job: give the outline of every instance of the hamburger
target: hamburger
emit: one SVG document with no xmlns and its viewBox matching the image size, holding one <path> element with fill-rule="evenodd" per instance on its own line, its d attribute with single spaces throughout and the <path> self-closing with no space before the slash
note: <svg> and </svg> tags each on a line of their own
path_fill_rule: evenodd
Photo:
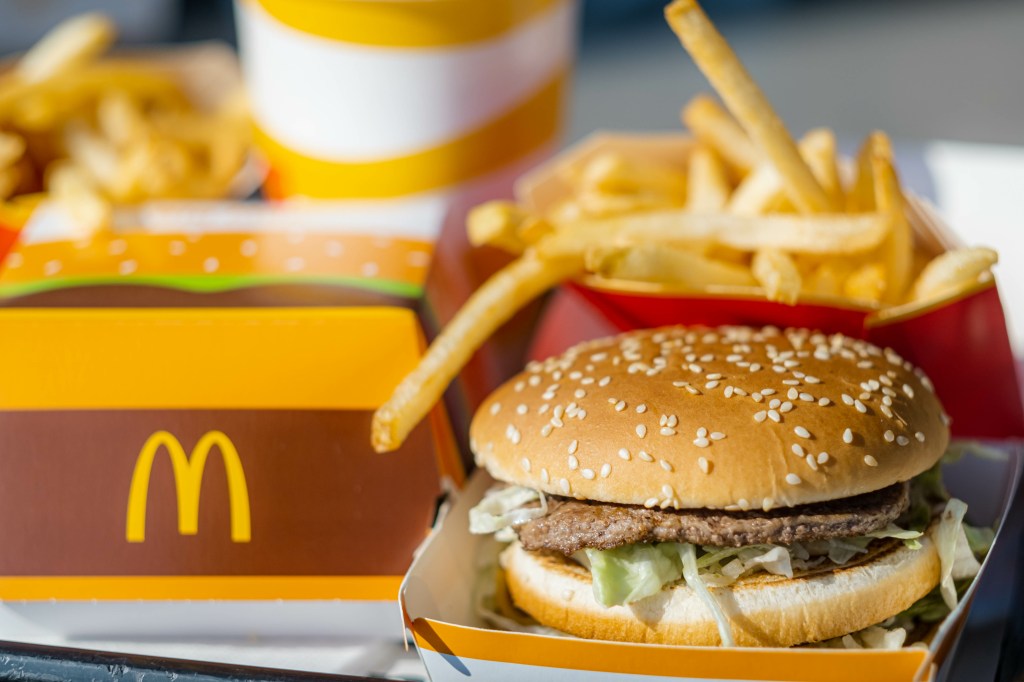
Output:
<svg viewBox="0 0 1024 682">
<path fill-rule="evenodd" d="M 876 626 L 931 600 L 956 605 L 956 581 L 972 577 L 979 570 L 962 526 L 965 504 L 944 496 L 936 469 L 949 443 L 948 421 L 927 377 L 893 351 L 859 340 L 800 329 L 671 327 L 635 332 L 578 345 L 560 356 L 532 364 L 493 393 L 475 415 L 469 435 L 476 462 L 504 485 L 491 491 L 471 513 L 471 530 L 509 541 L 499 560 L 515 612 L 549 628 L 577 637 L 680 645 L 795 646 L 871 631 L 889 647 L 904 639 Z"/>
</svg>

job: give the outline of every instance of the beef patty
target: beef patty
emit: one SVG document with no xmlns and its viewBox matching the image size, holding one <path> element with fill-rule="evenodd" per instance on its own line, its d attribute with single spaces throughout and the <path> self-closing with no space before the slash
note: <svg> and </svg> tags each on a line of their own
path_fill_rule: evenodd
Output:
<svg viewBox="0 0 1024 682">
<path fill-rule="evenodd" d="M 556 550 L 568 556 L 583 548 L 610 549 L 628 544 L 673 541 L 713 546 L 742 546 L 756 544 L 784 544 L 838 537 L 859 536 L 883 528 L 900 516 L 909 507 L 909 482 L 904 482 L 873 492 L 852 497 L 768 511 L 729 512 L 709 509 L 667 510 L 650 509 L 639 506 L 555 497 L 548 497 L 548 514 L 520 524 L 515 529 L 526 550 Z"/>
</svg>

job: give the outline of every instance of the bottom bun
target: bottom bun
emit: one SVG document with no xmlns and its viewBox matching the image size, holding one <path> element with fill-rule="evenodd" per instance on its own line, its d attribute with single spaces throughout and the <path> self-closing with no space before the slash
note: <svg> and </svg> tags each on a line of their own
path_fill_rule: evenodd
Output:
<svg viewBox="0 0 1024 682">
<path fill-rule="evenodd" d="M 791 578 L 762 573 L 746 577 L 725 588 L 710 588 L 731 623 L 737 646 L 786 647 L 833 638 L 869 627 L 903 611 L 934 588 L 939 583 L 940 563 L 934 543 L 925 535 L 921 548 L 913 551 L 897 540 L 877 541 L 866 555 L 841 567 L 807 572 Z M 684 584 L 677 584 L 653 596 L 626 606 L 603 607 L 595 600 L 589 570 L 560 555 L 527 551 L 516 541 L 501 555 L 509 591 L 516 606 L 544 625 L 583 638 L 642 643 L 715 646 L 721 643 L 715 620 L 698 595 Z"/>
</svg>

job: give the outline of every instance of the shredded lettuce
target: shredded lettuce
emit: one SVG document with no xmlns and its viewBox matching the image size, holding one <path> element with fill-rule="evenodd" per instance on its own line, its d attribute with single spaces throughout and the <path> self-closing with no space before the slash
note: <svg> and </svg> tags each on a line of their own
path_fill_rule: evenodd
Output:
<svg viewBox="0 0 1024 682">
<path fill-rule="evenodd" d="M 586 559 L 583 565 L 588 565 L 591 571 L 594 595 L 597 601 L 604 606 L 628 604 L 659 593 L 664 585 L 678 581 L 684 572 L 680 555 L 675 550 L 672 543 L 663 543 L 658 545 L 648 544 L 628 545 L 609 550 L 585 549 L 581 553 Z"/>
<path fill-rule="evenodd" d="M 885 650 L 902 648 L 907 638 L 907 630 L 902 627 L 887 627 L 883 625 L 874 625 L 863 630 L 809 645 L 816 648 L 859 649 L 876 649 Z"/>
<path fill-rule="evenodd" d="M 509 486 L 489 490 L 478 504 L 469 511 L 470 532 L 474 534 L 487 534 L 499 532 L 532 519 L 545 515 L 548 510 L 545 496 L 541 491 L 519 486 Z M 540 506 L 525 508 L 522 506 L 540 500 Z M 515 537 L 498 537 L 499 540 L 509 541 Z"/>
<path fill-rule="evenodd" d="M 720 636 L 722 645 L 730 647 L 735 646 L 735 642 L 729 622 L 722 610 L 719 603 L 710 591 L 700 575 L 697 567 L 695 546 L 688 543 L 672 543 L 677 545 L 683 568 L 683 577 L 687 585 L 696 592 L 712 614 L 716 622 Z"/>
<path fill-rule="evenodd" d="M 952 497 L 948 502 L 933 533 L 933 540 L 936 545 L 940 560 L 940 592 L 947 607 L 952 610 L 956 606 L 958 597 L 954 580 L 974 577 L 980 569 L 980 564 L 971 551 L 969 543 L 963 527 L 963 521 L 967 508 L 966 503 Z"/>
<path fill-rule="evenodd" d="M 972 552 L 976 557 L 983 559 L 988 553 L 994 541 L 995 533 L 994 529 L 990 527 L 980 527 L 974 526 L 964 523 L 963 526 L 967 541 Z"/>
</svg>

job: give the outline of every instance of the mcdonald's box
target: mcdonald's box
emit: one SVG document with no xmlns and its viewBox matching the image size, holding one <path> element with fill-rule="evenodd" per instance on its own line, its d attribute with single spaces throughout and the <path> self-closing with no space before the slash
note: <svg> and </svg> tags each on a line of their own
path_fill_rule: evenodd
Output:
<svg viewBox="0 0 1024 682">
<path fill-rule="evenodd" d="M 990 448 L 984 457 L 969 454 L 944 466 L 944 478 L 951 494 L 969 503 L 968 521 L 980 525 L 996 525 L 1000 529 L 979 573 L 953 612 L 931 629 L 923 643 L 898 649 L 855 649 L 800 647 L 790 649 L 698 647 L 627 643 L 576 638 L 536 625 L 497 617 L 495 606 L 508 596 L 494 574 L 500 545 L 491 537 L 469 533 L 469 511 L 495 482 L 481 470 L 473 475 L 411 567 L 402 586 L 401 606 L 422 660 L 433 682 L 477 679 L 492 682 L 512 682 L 524 679 L 555 682 L 641 680 L 732 682 L 742 680 L 805 682 L 861 682 L 905 682 L 944 679 L 977 594 L 999 603 L 977 604 L 988 612 L 986 636 L 997 640 L 1010 615 L 1005 583 L 988 590 L 989 576 L 1011 581 L 1018 544 L 1019 524 L 1006 523 L 1012 512 L 1018 514 L 1016 499 L 1024 463 L 1019 446 L 1000 446 L 1004 456 L 994 458 Z"/>
<path fill-rule="evenodd" d="M 554 151 L 563 117 L 574 50 L 576 15 L 576 0 L 285 0 L 235 0 L 239 46 L 259 146 L 271 169 L 264 190 L 272 198 L 298 197 L 369 200 L 392 206 L 442 199 L 451 207 L 451 219 L 459 224 L 467 208 L 486 199 L 509 194 L 514 178 Z"/>
<path fill-rule="evenodd" d="M 0 273 L 0 357 L 4 361 L 0 396 L 0 622 L 15 618 L 67 636 L 401 636 L 396 599 L 401 578 L 432 525 L 439 497 L 462 482 L 462 468 L 442 406 L 395 455 L 377 456 L 369 446 L 370 415 L 419 359 L 425 343 L 419 307 L 441 210 L 387 214 L 301 206 L 183 202 L 149 204 L 117 213 L 119 228 L 83 241 L 59 218 L 42 211 L 29 223 Z"/>
</svg>

